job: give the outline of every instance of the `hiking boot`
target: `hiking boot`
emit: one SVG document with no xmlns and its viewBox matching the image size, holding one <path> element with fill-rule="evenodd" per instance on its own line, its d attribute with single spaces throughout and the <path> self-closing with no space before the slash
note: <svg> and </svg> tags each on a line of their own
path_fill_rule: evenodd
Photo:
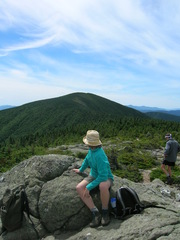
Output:
<svg viewBox="0 0 180 240">
<path fill-rule="evenodd" d="M 101 221 L 101 216 L 99 212 L 100 211 L 95 211 L 93 212 L 92 213 L 92 222 L 90 223 L 90 227 L 94 228 L 99 226 Z"/>
<path fill-rule="evenodd" d="M 167 184 L 172 185 L 173 181 L 171 177 L 169 175 L 167 178 Z"/>
<path fill-rule="evenodd" d="M 110 219 L 109 212 L 108 210 L 102 210 L 102 217 L 101 222 L 102 226 L 106 226 L 110 223 Z"/>
</svg>

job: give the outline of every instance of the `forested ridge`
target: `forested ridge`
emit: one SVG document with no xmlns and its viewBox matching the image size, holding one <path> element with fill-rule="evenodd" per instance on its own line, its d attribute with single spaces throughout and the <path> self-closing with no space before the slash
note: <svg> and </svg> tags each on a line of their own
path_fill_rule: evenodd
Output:
<svg viewBox="0 0 180 240">
<path fill-rule="evenodd" d="M 147 112 L 146 115 L 152 118 L 157 119 L 161 119 L 169 121 L 180 122 L 180 116 L 178 115 L 169 114 L 168 112 L 168 114 L 165 112 Z M 179 114 L 179 111 L 176 111 L 176 114 Z M 171 112 L 170 110 L 169 112 Z"/>
<path fill-rule="evenodd" d="M 82 139 L 88 129 L 95 129 L 99 132 L 103 142 L 120 143 L 124 141 L 130 141 L 134 142 L 133 147 L 137 149 L 156 148 L 162 147 L 165 143 L 164 136 L 167 132 L 171 132 L 174 138 L 180 142 L 180 123 L 168 121 L 152 119 L 148 117 L 144 114 L 130 108 L 93 94 L 81 93 L 75 93 L 58 98 L 40 101 L 35 102 L 11 109 L 0 111 L 0 123 L 1 127 L 0 138 L 0 171 L 2 172 L 7 170 L 18 163 L 27 158 L 34 155 L 47 154 L 49 147 L 54 147 L 66 144 L 73 144 L 82 143 Z M 109 156 L 113 154 L 109 151 Z M 112 152 L 117 151 L 114 148 Z"/>
<path fill-rule="evenodd" d="M 93 94 L 85 93 L 75 93 L 56 98 L 50 99 L 34 102 L 20 106 L 15 108 L 4 110 L 0 112 L 0 123 L 1 127 L 0 136 L 0 142 L 5 140 L 10 137 L 14 137 L 13 138 L 26 136 L 30 134 L 42 134 L 57 130 L 62 132 L 66 129 L 73 128 L 71 127 L 79 124 L 86 125 L 90 125 L 94 122 L 98 123 L 99 122 L 103 123 L 105 119 L 106 120 L 117 119 L 125 117 L 134 117 L 147 118 L 145 115 L 133 109 L 129 108 L 117 103 Z"/>
</svg>

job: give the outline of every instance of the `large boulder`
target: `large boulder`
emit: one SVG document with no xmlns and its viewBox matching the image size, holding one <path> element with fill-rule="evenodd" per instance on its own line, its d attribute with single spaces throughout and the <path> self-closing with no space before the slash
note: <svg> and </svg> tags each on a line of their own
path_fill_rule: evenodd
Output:
<svg viewBox="0 0 180 240">
<path fill-rule="evenodd" d="M 29 240 L 44 239 L 48 240 L 69 239 L 128 239 L 126 240 L 135 239 L 177 239 L 180 234 L 180 202 L 176 200 L 176 195 L 180 192 L 177 188 L 168 186 L 159 180 L 155 180 L 151 183 L 135 183 L 126 179 L 115 177 L 114 185 L 111 190 L 111 196 L 115 196 L 115 191 L 122 186 L 130 186 L 136 190 L 141 200 L 145 203 L 152 203 L 164 206 L 169 210 L 151 208 L 145 209 L 142 214 L 134 215 L 122 221 L 113 218 L 110 224 L 106 227 L 100 227 L 93 229 L 88 227 L 91 217 L 90 211 L 83 203 L 78 196 L 75 188 L 78 182 L 82 180 L 84 176 L 74 173 L 71 168 L 81 166 L 81 160 L 69 156 L 52 154 L 43 156 L 35 156 L 22 162 L 7 172 L 0 176 L 0 197 L 1 199 L 7 187 L 12 188 L 21 184 L 25 185 L 26 191 L 29 201 L 30 210 L 34 224 L 39 235 L 39 237 L 25 215 L 22 228 L 12 232 L 5 232 L 1 234 L 0 239 L 7 240 Z M 96 205 L 101 208 L 99 195 L 99 191 L 92 191 L 91 193 Z M 169 190 L 171 194 L 167 195 L 165 190 Z M 177 213 L 170 211 L 176 209 Z"/>
</svg>

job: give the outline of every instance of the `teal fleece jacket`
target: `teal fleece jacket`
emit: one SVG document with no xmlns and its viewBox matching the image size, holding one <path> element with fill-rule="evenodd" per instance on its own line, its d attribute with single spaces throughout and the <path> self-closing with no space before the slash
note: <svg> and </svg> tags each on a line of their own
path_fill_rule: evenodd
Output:
<svg viewBox="0 0 180 240">
<path fill-rule="evenodd" d="M 95 179 L 90 183 L 85 187 L 90 191 L 97 186 L 102 182 L 107 181 L 109 178 L 113 180 L 111 181 L 114 181 L 114 178 L 111 172 L 110 165 L 107 157 L 104 151 L 101 147 L 99 147 L 95 149 L 89 149 L 88 153 L 85 158 L 80 169 L 79 168 L 80 172 L 82 172 L 88 167 L 90 167 L 90 175 Z"/>
</svg>

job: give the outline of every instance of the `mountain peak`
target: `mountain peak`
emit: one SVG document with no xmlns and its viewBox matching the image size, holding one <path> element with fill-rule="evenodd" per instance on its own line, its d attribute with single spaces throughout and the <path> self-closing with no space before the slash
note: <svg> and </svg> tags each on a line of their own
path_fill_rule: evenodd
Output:
<svg viewBox="0 0 180 240">
<path fill-rule="evenodd" d="M 101 124 L 110 120 L 114 121 L 118 119 L 126 117 L 139 118 L 147 118 L 146 115 L 134 109 L 129 108 L 120 104 L 99 96 L 94 94 L 88 93 L 78 93 L 80 92 L 71 94 L 55 98 L 43 100 L 25 104 L 18 107 L 4 110 L 0 112 L 0 123 L 2 130 L 0 133 L 0 139 L 4 140 L 11 136 L 13 137 L 17 136 L 19 137 L 37 133 L 44 134 L 48 131 L 52 133 L 56 130 L 56 132 L 60 131 L 74 127 L 87 126 L 85 127 Z"/>
</svg>

